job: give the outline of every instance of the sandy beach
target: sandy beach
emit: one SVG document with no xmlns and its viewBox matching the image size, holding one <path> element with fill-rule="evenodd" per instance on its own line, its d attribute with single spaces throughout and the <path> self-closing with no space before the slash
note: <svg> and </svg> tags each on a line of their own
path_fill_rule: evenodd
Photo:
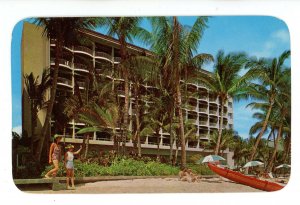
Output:
<svg viewBox="0 0 300 205">
<path fill-rule="evenodd" d="M 180 181 L 176 178 L 149 178 L 147 179 L 119 180 L 115 181 L 101 181 L 92 183 L 78 184 L 76 186 L 76 190 L 67 190 L 53 191 L 48 188 L 50 187 L 33 187 L 24 189 L 22 190 L 28 193 L 43 194 L 45 193 L 50 194 L 96 194 L 119 193 L 217 193 L 228 192 L 226 193 L 235 192 L 262 192 L 261 190 L 255 189 L 251 187 L 239 184 L 226 180 L 219 180 L 219 178 L 207 179 L 202 180 L 198 182 L 186 182 Z"/>
</svg>

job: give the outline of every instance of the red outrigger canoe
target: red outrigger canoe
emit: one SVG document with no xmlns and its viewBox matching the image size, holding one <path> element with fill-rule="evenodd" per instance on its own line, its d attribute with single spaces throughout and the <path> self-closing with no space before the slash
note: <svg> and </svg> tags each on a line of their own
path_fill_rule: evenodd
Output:
<svg viewBox="0 0 300 205">
<path fill-rule="evenodd" d="M 262 180 L 252 177 L 241 174 L 241 173 L 219 167 L 211 163 L 208 163 L 209 168 L 214 172 L 219 175 L 223 177 L 238 183 L 253 187 L 254 188 L 266 191 L 276 191 L 280 190 L 285 186 L 282 186 L 276 183 L 267 181 L 268 180 Z"/>
</svg>

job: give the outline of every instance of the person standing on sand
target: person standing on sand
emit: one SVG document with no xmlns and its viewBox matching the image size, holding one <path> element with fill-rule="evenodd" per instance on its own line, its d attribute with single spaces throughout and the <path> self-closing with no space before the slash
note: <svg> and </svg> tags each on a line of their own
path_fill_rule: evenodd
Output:
<svg viewBox="0 0 300 205">
<path fill-rule="evenodd" d="M 73 153 L 74 146 L 70 144 L 64 148 L 68 149 L 69 150 L 65 153 L 64 162 L 67 171 L 66 172 L 66 188 L 69 189 L 75 189 L 74 180 L 74 164 L 73 159 L 74 161 L 74 155 L 79 154 L 82 148 L 82 145 L 78 151 L 74 152 Z M 70 180 L 71 180 L 72 187 L 71 188 L 69 184 Z"/>
<path fill-rule="evenodd" d="M 53 163 L 54 168 L 49 171 L 45 176 L 45 178 L 50 178 L 50 175 L 52 175 L 52 177 L 56 177 L 56 175 L 59 169 L 59 162 L 61 159 L 61 149 L 59 144 L 60 140 L 61 142 L 62 136 L 56 134 L 55 136 L 54 134 L 54 142 L 51 144 L 49 154 L 49 164 L 51 164 Z"/>
</svg>

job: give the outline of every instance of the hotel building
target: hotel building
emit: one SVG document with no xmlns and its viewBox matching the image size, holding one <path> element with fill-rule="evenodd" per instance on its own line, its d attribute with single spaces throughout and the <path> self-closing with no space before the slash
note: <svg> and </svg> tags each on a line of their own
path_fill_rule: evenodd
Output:
<svg viewBox="0 0 300 205">
<path fill-rule="evenodd" d="M 88 86 L 86 80 L 91 66 L 95 71 L 97 75 L 105 76 L 106 80 L 112 80 L 111 74 L 103 71 L 116 66 L 120 63 L 120 45 L 117 39 L 89 30 L 85 30 L 81 32 L 89 40 L 89 44 L 63 48 L 63 57 L 60 61 L 59 68 L 57 91 L 57 96 L 70 96 L 74 94 L 76 81 L 80 91 L 84 91 Z M 195 83 L 187 83 L 187 91 L 191 94 L 199 93 L 196 95 L 189 95 L 187 102 L 183 110 L 184 118 L 192 121 L 195 127 L 195 133 L 196 139 L 186 139 L 186 146 L 187 155 L 197 154 L 208 155 L 214 151 L 202 148 L 202 142 L 208 141 L 211 133 L 218 130 L 220 119 L 220 112 L 221 108 L 218 99 L 204 85 Z M 44 68 L 55 67 L 54 59 L 55 40 L 50 40 L 42 36 L 43 29 L 33 24 L 25 22 L 23 27 L 22 40 L 22 69 L 23 75 L 32 73 L 36 76 L 41 76 Z M 90 150 L 103 150 L 110 149 L 113 145 L 113 141 L 111 137 L 108 133 L 96 132 L 89 140 Z M 60 134 L 65 135 L 65 142 L 77 144 L 83 142 L 83 136 L 75 134 L 79 129 L 84 127 L 85 125 L 72 119 Z M 22 111 L 23 129 L 23 133 L 26 132 L 31 136 L 31 124 L 30 101 L 26 92 L 24 82 L 22 78 L 23 113 Z M 152 135 L 142 139 L 142 154 L 155 155 L 157 148 L 157 136 Z M 233 128 L 233 102 L 230 98 L 224 108 L 224 129 Z M 170 147 L 169 133 L 165 132 L 161 129 L 159 145 L 160 149 L 160 155 L 168 155 Z M 147 50 L 128 43 L 128 53 L 135 55 L 140 55 L 153 56 L 155 54 Z M 35 134 L 39 133 L 45 120 L 46 113 L 46 109 L 44 108 L 38 112 L 38 123 Z M 227 149 L 223 154 L 230 166 L 235 165 L 232 159 L 233 153 Z M 120 82 L 118 91 L 120 97 L 124 96 L 124 83 L 123 79 L 113 79 Z M 130 100 L 129 115 L 134 115 L 134 100 L 131 96 Z M 133 146 L 132 140 L 127 139 L 126 146 L 130 150 Z M 151 92 L 156 88 L 144 85 L 145 92 Z M 51 132 L 55 132 L 53 126 L 54 118 L 53 116 L 51 126 Z M 209 72 L 202 70 L 203 75 L 209 75 Z M 46 99 L 50 99 L 50 92 L 47 92 Z M 130 124 L 130 129 L 132 129 L 133 124 L 131 119 Z M 172 148 L 176 149 L 175 142 Z"/>
</svg>

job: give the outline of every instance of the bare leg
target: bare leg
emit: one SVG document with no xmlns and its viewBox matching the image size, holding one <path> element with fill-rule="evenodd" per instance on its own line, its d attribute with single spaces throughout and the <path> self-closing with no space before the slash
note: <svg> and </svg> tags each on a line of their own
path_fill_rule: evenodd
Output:
<svg viewBox="0 0 300 205">
<path fill-rule="evenodd" d="M 74 180 L 74 169 L 72 169 L 71 174 L 71 178 L 72 188 L 75 189 Z"/>
<path fill-rule="evenodd" d="M 66 182 L 66 188 L 69 189 L 70 189 L 69 182 L 70 176 L 70 172 L 68 168 L 67 170 L 66 173 L 67 171 Z"/>
<path fill-rule="evenodd" d="M 50 178 L 51 174 L 53 178 L 54 177 L 55 177 L 57 173 L 57 172 L 59 169 L 59 165 L 58 160 L 53 160 L 53 162 L 54 168 L 49 171 L 45 176 L 45 178 Z"/>
</svg>

